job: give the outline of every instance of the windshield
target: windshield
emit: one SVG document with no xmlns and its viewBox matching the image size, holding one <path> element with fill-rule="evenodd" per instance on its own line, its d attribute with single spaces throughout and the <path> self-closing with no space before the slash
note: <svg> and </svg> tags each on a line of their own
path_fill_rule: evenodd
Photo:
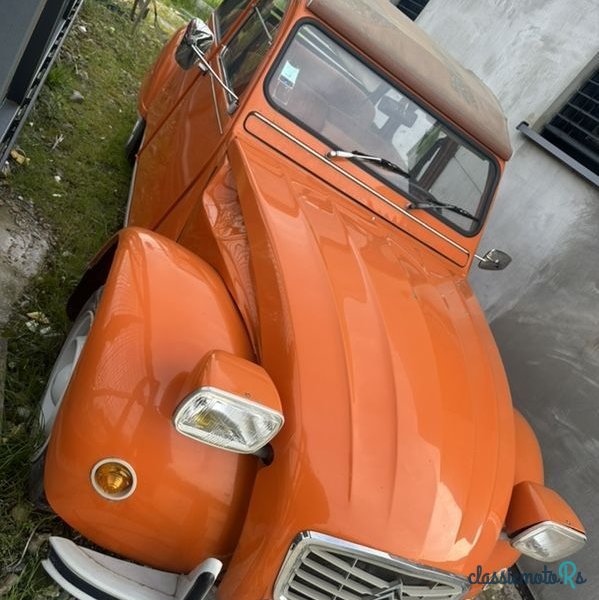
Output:
<svg viewBox="0 0 599 600">
<path fill-rule="evenodd" d="M 426 201 L 428 192 L 442 202 L 460 207 L 478 219 L 474 220 L 459 214 L 433 210 L 432 214 L 467 235 L 472 235 L 479 229 L 495 179 L 496 167 L 492 160 L 467 142 L 366 63 L 315 26 L 307 24 L 299 28 L 270 76 L 267 88 L 271 100 L 277 108 L 298 122 L 335 149 L 358 152 L 383 158 L 398 166 L 409 175 L 391 171 L 371 162 L 356 161 L 362 167 L 410 199 Z"/>
</svg>

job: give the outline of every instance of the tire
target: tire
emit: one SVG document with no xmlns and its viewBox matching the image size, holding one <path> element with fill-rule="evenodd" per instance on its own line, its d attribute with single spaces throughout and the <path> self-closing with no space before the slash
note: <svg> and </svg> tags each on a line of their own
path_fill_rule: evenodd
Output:
<svg viewBox="0 0 599 600">
<path fill-rule="evenodd" d="M 134 165 L 136 160 L 136 156 L 141 146 L 146 126 L 145 120 L 140 116 L 137 120 L 125 145 L 125 152 L 128 162 L 132 165 Z"/>
<path fill-rule="evenodd" d="M 45 496 L 44 486 L 43 482 L 46 452 L 55 419 L 58 413 L 60 406 L 92 327 L 103 288 L 99 288 L 86 302 L 73 324 L 58 355 L 48 379 L 39 407 L 39 426 L 41 433 L 41 442 L 32 455 L 31 462 L 29 489 L 30 498 L 39 508 L 49 509 Z"/>
</svg>

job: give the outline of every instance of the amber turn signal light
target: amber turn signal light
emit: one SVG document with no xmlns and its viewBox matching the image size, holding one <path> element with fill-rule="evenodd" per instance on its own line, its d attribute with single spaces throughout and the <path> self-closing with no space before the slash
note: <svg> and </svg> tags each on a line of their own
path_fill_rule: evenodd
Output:
<svg viewBox="0 0 599 600">
<path fill-rule="evenodd" d="M 121 500 L 127 498 L 134 492 L 136 485 L 136 477 L 133 468 L 127 462 L 117 459 L 106 459 L 97 463 L 92 470 L 91 477 L 91 481 L 94 488 L 101 496 L 111 500 Z"/>
</svg>

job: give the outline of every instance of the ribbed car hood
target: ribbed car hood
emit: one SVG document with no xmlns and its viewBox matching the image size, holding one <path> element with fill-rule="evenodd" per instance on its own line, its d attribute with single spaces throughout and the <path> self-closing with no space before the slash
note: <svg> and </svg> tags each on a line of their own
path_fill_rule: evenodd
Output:
<svg viewBox="0 0 599 600">
<path fill-rule="evenodd" d="M 513 483 L 514 455 L 513 413 L 505 375 L 490 331 L 465 279 L 441 257 L 338 193 L 325 183 L 253 147 L 239 144 L 233 162 L 245 171 L 237 180 L 250 237 L 259 307 L 263 363 L 278 385 L 284 404 L 286 426 L 275 442 L 275 463 L 259 475 L 242 544 L 254 544 L 256 560 L 279 561 L 293 536 L 302 530 L 316 530 L 416 561 L 460 573 L 468 573 L 489 556 L 502 526 Z M 268 503 L 268 512 L 259 503 Z"/>
</svg>

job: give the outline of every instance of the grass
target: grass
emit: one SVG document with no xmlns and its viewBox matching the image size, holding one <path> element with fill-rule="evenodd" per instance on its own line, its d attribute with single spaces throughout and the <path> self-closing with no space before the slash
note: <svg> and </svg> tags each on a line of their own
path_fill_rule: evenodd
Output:
<svg viewBox="0 0 599 600">
<path fill-rule="evenodd" d="M 27 483 L 36 422 L 35 411 L 48 374 L 68 327 L 64 309 L 66 300 L 89 260 L 109 236 L 121 226 L 130 178 L 130 167 L 124 156 L 123 146 L 136 117 L 136 98 L 141 78 L 167 38 L 166 32 L 151 27 L 154 19 L 148 18 L 133 36 L 128 14 L 131 4 L 120 0 L 87 0 L 66 42 L 17 144 L 30 159 L 28 167 L 15 167 L 2 192 L 33 201 L 35 213 L 52 229 L 52 247 L 43 272 L 30 284 L 3 335 L 8 339 L 8 363 L 4 420 L 0 445 L 0 597 L 6 600 L 34 600 L 58 596 L 58 589 L 49 582 L 39 565 L 44 541 L 49 534 L 73 534 L 53 515 L 36 511 L 27 499 Z M 51 334 L 43 336 L 25 328 L 26 314 L 38 310 L 48 317 L 52 330 Z M 84 95 L 82 103 L 71 100 L 74 90 Z M 30 535 L 31 542 L 23 560 L 19 561 Z M 161 10 L 161 28 L 165 18 L 172 11 Z"/>
<path fill-rule="evenodd" d="M 221 0 L 202 0 L 199 3 L 198 0 L 164 0 L 165 3 L 171 5 L 172 7 L 182 9 L 188 13 L 196 15 L 198 11 L 197 8 L 199 4 L 203 4 L 214 8 L 220 4 Z"/>
</svg>

